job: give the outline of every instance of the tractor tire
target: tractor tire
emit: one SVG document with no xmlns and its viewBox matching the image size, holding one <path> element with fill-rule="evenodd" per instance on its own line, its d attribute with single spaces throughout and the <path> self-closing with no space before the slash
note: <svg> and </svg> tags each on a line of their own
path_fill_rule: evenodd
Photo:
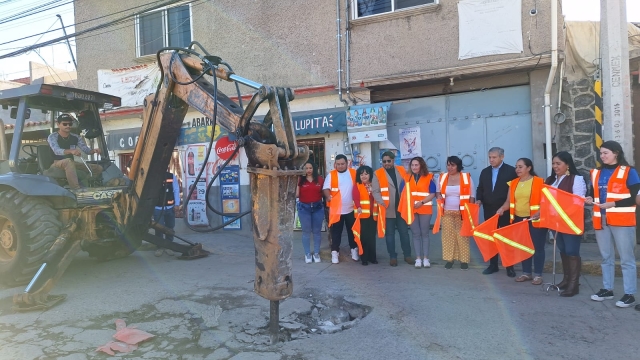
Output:
<svg viewBox="0 0 640 360">
<path fill-rule="evenodd" d="M 27 283 L 35 274 L 43 262 L 43 258 L 59 234 L 63 225 L 59 219 L 58 212 L 52 208 L 51 204 L 47 200 L 27 196 L 15 190 L 0 191 L 0 282 L 12 286 Z"/>
</svg>

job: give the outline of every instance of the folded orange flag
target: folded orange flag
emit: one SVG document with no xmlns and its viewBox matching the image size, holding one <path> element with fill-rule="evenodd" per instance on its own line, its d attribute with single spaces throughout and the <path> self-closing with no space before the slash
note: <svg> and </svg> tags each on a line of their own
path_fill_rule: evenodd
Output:
<svg viewBox="0 0 640 360">
<path fill-rule="evenodd" d="M 462 213 L 462 227 L 460 231 L 460 236 L 473 236 L 473 232 L 475 228 L 479 223 L 479 205 L 475 204 L 467 203 Z"/>
<path fill-rule="evenodd" d="M 506 267 L 511 266 L 531 257 L 535 252 L 534 246 L 530 235 L 529 226 L 529 221 L 526 220 L 504 227 L 495 230 L 493 234 L 498 251 L 502 260 L 502 264 Z"/>
<path fill-rule="evenodd" d="M 498 254 L 498 249 L 495 243 L 493 236 L 493 232 L 497 229 L 499 215 L 494 215 L 494 216 L 475 227 L 473 234 L 474 239 L 482 255 L 485 262 L 487 261 L 497 254 Z"/>
<path fill-rule="evenodd" d="M 440 231 L 440 227 L 441 219 L 443 215 L 443 210 L 444 200 L 440 199 L 436 201 L 437 207 L 437 215 L 433 228 L 432 233 L 435 234 L 439 232 Z"/>
<path fill-rule="evenodd" d="M 354 241 L 357 243 L 359 255 L 363 255 L 363 249 L 361 239 L 361 229 L 360 214 L 356 214 L 356 218 L 354 223 L 352 227 L 352 231 L 354 236 Z"/>
<path fill-rule="evenodd" d="M 583 234 L 584 230 L 584 198 L 546 185 L 542 188 L 542 195 L 540 205 L 540 226 L 563 233 L 579 235 Z"/>
<path fill-rule="evenodd" d="M 328 227 L 332 226 L 332 224 L 336 223 L 340 220 L 342 208 L 341 197 L 339 190 L 334 197 L 333 195 L 329 204 L 329 216 Z"/>
</svg>

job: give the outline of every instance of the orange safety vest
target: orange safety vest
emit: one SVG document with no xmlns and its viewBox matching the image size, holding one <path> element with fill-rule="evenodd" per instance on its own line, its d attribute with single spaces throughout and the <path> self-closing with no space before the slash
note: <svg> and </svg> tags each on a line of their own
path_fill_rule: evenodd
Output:
<svg viewBox="0 0 640 360">
<path fill-rule="evenodd" d="M 461 183 L 460 184 L 460 205 L 459 207 L 460 211 L 464 211 L 465 205 L 469 203 L 471 195 L 471 191 L 470 174 L 462 172 L 460 174 Z M 440 192 L 443 198 L 446 198 L 446 189 L 448 182 L 448 173 L 443 173 L 440 177 Z"/>
<path fill-rule="evenodd" d="M 371 204 L 370 197 L 369 193 L 364 184 L 360 183 L 356 183 L 360 196 L 360 201 L 362 212 L 360 215 L 360 218 L 369 218 L 373 208 L 373 216 L 374 220 L 377 220 L 378 214 L 377 206 L 375 204 Z M 354 209 L 354 213 L 358 214 L 357 213 L 357 209 Z"/>
<path fill-rule="evenodd" d="M 607 195 L 606 202 L 612 202 L 631 197 L 630 191 L 627 186 L 627 181 L 630 170 L 629 166 L 618 166 L 614 171 L 607 184 Z M 616 226 L 636 226 L 636 220 L 635 213 L 636 205 L 625 207 L 615 207 L 606 209 L 606 221 L 607 225 Z M 600 169 L 595 169 L 591 171 L 591 178 L 594 190 L 593 203 L 600 204 L 600 198 L 598 182 L 600 173 Z M 602 230 L 602 215 L 599 207 L 593 207 L 593 224 L 595 230 Z"/>
<path fill-rule="evenodd" d="M 389 205 L 390 197 L 389 188 L 389 184 L 386 169 L 382 168 L 375 171 L 375 175 L 378 179 L 380 187 L 380 191 L 381 195 L 386 207 L 380 206 L 379 207 L 379 218 L 377 228 L 378 237 L 385 237 L 386 217 L 386 209 Z M 404 167 L 398 166 L 394 166 L 402 178 L 397 181 L 405 180 L 405 182 L 408 177 L 406 171 Z"/>
<path fill-rule="evenodd" d="M 534 176 L 532 180 L 533 181 L 531 191 L 529 203 L 530 207 L 530 216 L 532 216 L 540 210 L 540 203 L 542 195 L 542 189 L 544 185 L 544 181 L 541 177 Z M 516 178 L 509 183 L 510 189 L 510 223 L 513 223 L 515 216 L 515 191 L 519 182 L 520 178 Z M 532 221 L 533 226 L 537 228 L 540 227 L 540 219 Z"/>
<path fill-rule="evenodd" d="M 415 219 L 414 214 L 432 214 L 432 201 L 430 201 L 419 208 L 415 209 L 415 204 L 421 202 L 426 197 L 430 195 L 429 190 L 430 183 L 433 177 L 433 174 L 429 174 L 425 176 L 421 176 L 417 183 L 413 174 L 411 174 L 408 181 L 407 181 L 400 198 L 399 211 L 403 219 L 410 225 Z"/>
<path fill-rule="evenodd" d="M 339 221 L 341 214 L 342 201 L 338 183 L 338 171 L 333 169 L 330 173 L 331 177 L 331 186 L 330 190 L 332 199 L 328 202 L 329 208 L 329 222 L 328 227 Z M 354 169 L 348 168 L 353 182 L 355 183 L 356 172 Z"/>
</svg>

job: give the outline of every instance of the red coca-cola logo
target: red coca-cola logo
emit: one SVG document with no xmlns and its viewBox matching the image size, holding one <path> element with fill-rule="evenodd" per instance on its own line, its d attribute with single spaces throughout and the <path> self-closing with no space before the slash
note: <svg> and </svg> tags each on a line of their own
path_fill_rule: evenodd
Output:
<svg viewBox="0 0 640 360">
<path fill-rule="evenodd" d="M 235 141 L 231 141 L 228 136 L 224 136 L 219 139 L 216 143 L 215 148 L 216 153 L 219 158 L 223 160 L 228 160 L 231 156 L 232 153 L 236 150 L 237 144 Z"/>
</svg>

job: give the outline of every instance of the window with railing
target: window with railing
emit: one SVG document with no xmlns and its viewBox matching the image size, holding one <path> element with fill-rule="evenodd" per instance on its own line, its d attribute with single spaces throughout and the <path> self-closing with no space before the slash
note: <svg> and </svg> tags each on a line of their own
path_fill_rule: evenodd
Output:
<svg viewBox="0 0 640 360">
<path fill-rule="evenodd" d="M 137 56 L 140 57 L 148 55 L 156 54 L 159 49 L 169 46 L 184 47 L 188 46 L 192 39 L 191 14 L 191 9 L 189 4 L 164 8 L 137 16 L 136 21 L 136 40 Z"/>
<path fill-rule="evenodd" d="M 438 0 L 353 0 L 355 9 L 354 14 L 354 18 L 360 18 L 368 16 L 390 13 L 407 9 L 428 5 L 437 4 Z"/>
</svg>

